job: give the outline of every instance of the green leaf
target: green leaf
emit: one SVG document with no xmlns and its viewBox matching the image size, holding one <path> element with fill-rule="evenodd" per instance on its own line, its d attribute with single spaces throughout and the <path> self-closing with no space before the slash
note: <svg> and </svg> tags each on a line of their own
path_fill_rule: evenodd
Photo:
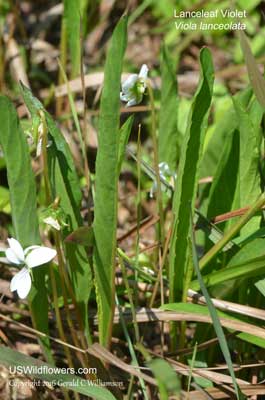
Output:
<svg viewBox="0 0 265 400">
<path fill-rule="evenodd" d="M 230 228 L 216 244 L 205 254 L 203 256 L 200 260 L 200 268 L 202 269 L 214 258 L 215 258 L 219 251 L 223 249 L 226 244 L 233 239 L 236 235 L 249 221 L 265 204 L 265 193 L 262 193 L 255 203 L 248 209 L 246 213 L 242 215 L 240 219 L 230 227 Z"/>
<path fill-rule="evenodd" d="M 12 214 L 12 220 L 16 239 L 21 243 L 23 247 L 40 244 L 40 239 L 37 215 L 37 209 L 36 186 L 33 171 L 32 172 L 29 150 L 25 136 L 20 126 L 16 111 L 10 100 L 6 97 L 0 96 L 0 144 L 3 150 L 6 164 Z M 29 303 L 33 321 L 35 328 L 45 333 L 48 333 L 48 301 L 46 288 L 44 282 L 48 270 L 45 268 L 36 268 L 32 271 L 34 279 L 29 298 Z M 46 338 L 41 340 L 47 358 L 52 362 L 49 340 Z"/>
<path fill-rule="evenodd" d="M 103 387 L 91 384 L 91 381 L 85 380 L 74 374 L 65 373 L 65 369 L 58 368 L 39 360 L 21 353 L 12 349 L 0 345 L 0 357 L 1 363 L 7 367 L 17 368 L 18 367 L 22 367 L 25 372 L 25 374 L 32 378 L 39 379 L 52 384 L 53 386 L 56 383 L 60 387 L 88 396 L 94 399 L 103 400 L 115 400 L 115 397 L 108 390 Z"/>
<path fill-rule="evenodd" d="M 64 228 L 63 232 L 63 239 L 83 224 L 80 212 L 80 207 L 82 195 L 77 174 L 69 147 L 62 134 L 50 115 L 43 107 L 41 103 L 32 95 L 31 91 L 22 85 L 22 93 L 26 104 L 33 118 L 38 115 L 39 109 L 44 111 L 49 133 L 50 143 L 47 150 L 48 154 L 49 171 L 49 175 L 52 192 L 53 200 L 58 196 L 60 199 L 60 205 L 67 218 L 68 227 Z M 89 298 L 92 285 L 92 276 L 85 248 L 81 247 L 77 247 L 71 243 L 65 243 L 66 259 L 69 265 L 69 272 L 77 303 L 82 314 L 84 327 L 87 336 L 88 334 L 88 316 L 87 303 Z"/>
<path fill-rule="evenodd" d="M 203 48 L 200 54 L 201 72 L 201 81 L 196 93 L 193 103 L 187 130 L 181 154 L 180 164 L 175 192 L 173 201 L 173 205 L 175 217 L 173 228 L 173 233 L 171 242 L 169 275 L 170 281 L 170 298 L 172 302 L 180 297 L 184 280 L 188 249 L 188 239 L 190 228 L 190 207 L 194 210 L 194 205 L 196 193 L 198 176 L 198 168 L 201 155 L 203 138 L 206 129 L 209 110 L 211 102 L 214 78 L 213 71 L 213 66 L 210 52 L 207 48 Z"/>
<path fill-rule="evenodd" d="M 238 129 L 238 121 L 236 113 L 234 109 L 232 99 L 229 98 L 225 106 L 222 111 L 215 128 L 211 136 L 207 139 L 207 133 L 205 138 L 204 149 L 200 170 L 200 178 L 208 176 L 210 171 L 213 176 L 217 175 L 216 174 L 216 169 L 219 164 L 222 154 L 220 150 L 223 146 L 227 139 L 232 133 L 234 130 Z M 250 100 L 253 93 L 251 87 L 237 93 L 235 97 L 238 96 L 245 106 L 247 106 Z"/>
<path fill-rule="evenodd" d="M 0 98 L 0 123 L 0 142 L 3 150 L 6 163 L 12 211 L 12 219 L 16 238 L 24 247 L 40 242 L 38 223 L 36 209 L 36 190 L 35 181 L 31 165 L 28 146 L 23 132 L 20 126 L 16 111 L 10 100 L 2 95 Z"/>
<path fill-rule="evenodd" d="M 247 278 L 247 277 L 263 275 L 265 271 L 265 254 L 264 239 L 256 239 L 246 245 L 232 257 L 226 268 L 222 268 L 222 269 L 204 276 L 203 277 L 205 283 L 207 287 L 209 287 L 225 282 L 229 280 L 235 280 L 235 285 L 238 278 Z M 190 286 L 193 290 L 198 290 L 200 286 L 198 281 L 193 281 Z"/>
<path fill-rule="evenodd" d="M 260 72 L 257 64 L 255 59 L 253 55 L 246 36 L 244 32 L 240 30 L 236 33 L 238 33 L 242 50 L 244 55 L 249 77 L 252 87 L 257 99 L 262 107 L 265 108 L 265 82 L 263 77 Z"/>
<path fill-rule="evenodd" d="M 179 395 L 181 390 L 181 386 L 179 378 L 174 370 L 169 363 L 162 359 L 157 358 L 147 362 L 147 366 L 148 365 L 152 371 L 157 381 L 159 389 L 160 395 L 160 400 L 165 400 L 169 399 L 169 395 Z"/>
<path fill-rule="evenodd" d="M 256 100 L 248 108 L 242 103 L 238 97 L 234 97 L 234 106 L 237 113 L 240 135 L 240 151 L 239 174 L 239 194 L 240 202 L 239 206 L 242 207 L 254 203 L 261 193 L 261 186 L 259 170 L 260 151 L 259 151 L 261 143 L 261 131 L 260 126 L 263 114 L 263 110 Z M 259 228 L 261 218 L 258 216 L 254 216 L 251 220 L 241 231 L 241 235 L 247 235 L 252 233 Z"/>
<path fill-rule="evenodd" d="M 127 18 L 123 16 L 115 29 L 107 56 L 104 73 L 104 85 L 101 100 L 100 108 L 99 131 L 99 144 L 96 162 L 96 176 L 95 215 L 94 224 L 95 246 L 94 258 L 95 266 L 95 272 L 99 313 L 99 324 L 100 342 L 104 345 L 108 345 L 111 336 L 111 332 L 114 304 L 114 287 L 116 240 L 117 210 L 117 202 L 118 198 L 117 187 L 119 172 L 119 149 L 120 137 L 119 133 L 120 87 L 120 83 L 123 59 L 127 41 Z"/>
<path fill-rule="evenodd" d="M 245 10 L 249 12 L 255 8 L 260 2 L 260 0 L 250 0 L 252 1 L 246 0 L 238 0 L 237 3 L 240 7 L 241 10 Z"/>
<path fill-rule="evenodd" d="M 176 69 L 170 56 L 167 48 L 163 45 L 162 52 L 162 76 L 161 99 L 161 104 L 159 118 L 159 162 L 166 162 L 169 166 L 171 171 L 176 171 L 178 155 L 178 134 L 179 136 L 178 127 L 178 90 L 176 78 Z"/>
<path fill-rule="evenodd" d="M 81 28 L 82 8 L 79 0 L 64 0 L 63 24 L 65 24 L 67 36 L 67 40 L 70 54 L 71 66 L 71 74 L 72 78 L 73 78 L 80 74 L 81 49 L 80 43 L 81 33 Z"/>
<path fill-rule="evenodd" d="M 10 205 L 10 199 L 9 190 L 6 188 L 2 186 L 0 186 L 0 211 L 2 211 L 8 214 L 10 214 L 11 210 Z"/>
<path fill-rule="evenodd" d="M 128 142 L 132 127 L 134 120 L 134 116 L 132 115 L 127 119 L 120 129 L 119 136 L 120 136 L 119 145 L 118 164 L 118 169 L 120 175 L 122 165 L 126 151 L 126 147 Z"/>
<path fill-rule="evenodd" d="M 230 211 L 233 205 L 238 176 L 239 160 L 239 132 L 235 130 L 226 137 L 217 168 L 213 183 L 210 190 L 209 197 L 208 213 L 207 216 L 210 219 L 217 215 Z"/>
<path fill-rule="evenodd" d="M 263 296 L 265 297 L 265 279 L 262 279 L 258 281 L 255 284 L 256 288 L 260 291 Z"/>
<path fill-rule="evenodd" d="M 209 157 L 216 153 L 215 157 L 218 156 L 215 160 L 217 167 L 215 167 L 211 164 L 207 163 L 204 167 L 204 171 L 214 171 L 214 179 L 210 189 L 209 198 L 208 210 L 207 214 L 208 218 L 212 218 L 217 215 L 227 212 L 240 207 L 239 193 L 240 189 L 239 180 L 239 160 L 240 144 L 239 123 L 237 114 L 231 100 L 230 108 L 226 110 L 221 120 L 218 124 L 214 132 L 212 139 L 207 148 L 205 158 L 209 151 Z M 253 93 L 251 89 L 247 88 L 234 96 L 233 100 L 240 103 L 243 107 L 247 108 L 250 102 Z M 231 220 L 224 224 L 226 230 L 231 224 Z"/>
</svg>

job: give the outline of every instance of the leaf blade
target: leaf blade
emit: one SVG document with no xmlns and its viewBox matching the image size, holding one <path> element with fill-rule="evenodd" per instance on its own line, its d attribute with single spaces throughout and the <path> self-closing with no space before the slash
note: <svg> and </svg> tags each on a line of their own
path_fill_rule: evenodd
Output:
<svg viewBox="0 0 265 400">
<path fill-rule="evenodd" d="M 254 57 L 251 50 L 248 40 L 244 31 L 239 30 L 238 32 L 240 43 L 245 59 L 249 77 L 254 92 L 261 106 L 265 109 L 265 83 L 264 79 L 259 70 L 258 66 Z"/>
<path fill-rule="evenodd" d="M 161 105 L 159 117 L 159 162 L 166 162 L 169 166 L 171 171 L 175 172 L 176 170 L 178 154 L 178 88 L 176 78 L 175 68 L 169 54 L 168 48 L 164 45 L 162 48 L 162 77 L 161 100 Z"/>
<path fill-rule="evenodd" d="M 25 136 L 20 126 L 16 111 L 12 103 L 7 97 L 0 96 L 0 143 L 4 153 L 8 176 L 8 181 L 12 214 L 12 219 L 16 238 L 21 243 L 23 247 L 40 244 L 40 239 L 37 212 L 36 186 L 33 172 L 31 166 L 29 151 Z M 34 279 L 29 298 L 29 302 L 34 326 L 44 333 L 48 333 L 48 302 L 47 291 L 44 284 L 47 271 L 43 268 L 33 270 Z M 50 343 L 48 338 L 40 339 L 47 359 L 52 362 L 52 356 L 50 350 Z M 38 312 L 41 306 L 42 313 Z"/>
<path fill-rule="evenodd" d="M 213 66 L 210 52 L 207 48 L 203 48 L 200 54 L 201 70 L 201 81 L 196 93 L 193 104 L 189 123 L 182 152 L 176 188 L 173 201 L 175 219 L 173 227 L 173 235 L 171 243 L 170 256 L 169 276 L 170 280 L 170 297 L 171 301 L 175 301 L 180 295 L 182 289 L 183 281 L 187 259 L 188 247 L 188 239 L 190 228 L 190 208 L 186 206 L 190 204 L 193 210 L 195 199 L 195 195 L 198 176 L 198 166 L 202 149 L 202 142 L 206 127 L 207 120 L 212 94 L 214 77 L 213 74 Z"/>
<path fill-rule="evenodd" d="M 116 244 L 117 202 L 117 191 L 119 156 L 119 139 L 120 79 L 122 71 L 122 63 L 127 41 L 127 17 L 122 17 L 114 31 L 106 61 L 104 73 L 104 84 L 100 106 L 99 137 L 99 144 L 96 162 L 96 184 L 94 229 L 95 245 L 94 257 L 98 304 L 99 310 L 99 320 L 100 340 L 101 344 L 107 345 L 110 339 L 114 304 L 114 275 Z"/>
</svg>

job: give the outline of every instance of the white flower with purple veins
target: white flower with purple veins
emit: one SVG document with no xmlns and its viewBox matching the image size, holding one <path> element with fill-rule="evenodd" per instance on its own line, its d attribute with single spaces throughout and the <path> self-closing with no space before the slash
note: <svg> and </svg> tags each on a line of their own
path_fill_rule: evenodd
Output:
<svg viewBox="0 0 265 400">
<path fill-rule="evenodd" d="M 127 103 L 126 106 L 127 107 L 133 106 L 137 104 L 141 103 L 147 84 L 147 82 L 148 68 L 146 64 L 143 64 L 140 70 L 139 74 L 133 74 L 128 77 L 122 84 L 122 90 L 120 93 L 120 100 Z"/>
<path fill-rule="evenodd" d="M 24 265 L 24 267 L 12 278 L 10 286 L 11 291 L 17 291 L 19 297 L 22 299 L 26 298 L 31 288 L 31 277 L 30 272 L 31 268 L 37 267 L 41 265 L 45 264 L 51 261 L 57 254 L 56 250 L 46 247 L 36 245 L 28 247 L 23 250 L 22 246 L 17 240 L 13 238 L 9 238 L 8 241 L 9 247 L 6 251 L 6 257 L 9 262 L 16 265 Z"/>
</svg>

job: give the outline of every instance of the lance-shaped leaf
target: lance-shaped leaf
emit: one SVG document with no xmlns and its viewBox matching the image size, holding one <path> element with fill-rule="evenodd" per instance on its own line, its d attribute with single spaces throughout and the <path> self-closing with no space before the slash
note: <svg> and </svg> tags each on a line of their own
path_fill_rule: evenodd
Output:
<svg viewBox="0 0 265 400">
<path fill-rule="evenodd" d="M 265 109 L 265 81 L 262 75 L 259 70 L 258 66 L 254 57 L 251 50 L 247 37 L 243 31 L 240 30 L 237 32 L 240 40 L 240 44 L 243 52 L 247 68 L 250 81 L 254 92 L 261 106 Z"/>
<path fill-rule="evenodd" d="M 25 136 L 20 126 L 16 111 L 10 100 L 6 97 L 0 96 L 0 142 L 4 155 L 6 164 L 11 205 L 12 215 L 12 220 L 16 239 L 23 245 L 23 247 L 40 244 L 40 239 L 37 215 L 37 209 L 36 188 L 34 176 L 31 166 L 29 150 Z M 47 293 L 45 285 L 45 275 L 48 271 L 43 268 L 39 268 L 32 271 L 34 279 L 29 298 L 29 302 L 34 326 L 39 330 L 48 334 L 48 304 Z M 49 340 L 46 338 L 41 340 L 47 358 L 52 362 Z"/>
<path fill-rule="evenodd" d="M 256 99 L 247 107 L 240 100 L 240 98 L 235 96 L 233 100 L 238 119 L 240 138 L 239 176 L 239 196 L 240 202 L 239 207 L 243 207 L 254 203 L 261 193 L 261 186 L 259 168 L 260 157 L 261 133 L 261 122 L 264 111 Z M 259 228 L 261 218 L 258 216 L 254 216 L 251 220 L 241 231 L 241 235 L 247 235 L 252 233 Z"/>
<path fill-rule="evenodd" d="M 71 67 L 72 71 L 71 76 L 75 77 L 80 74 L 81 47 L 80 45 L 81 29 L 81 21 L 82 15 L 81 0 L 63 0 L 64 5 L 63 20 L 62 19 L 63 27 L 66 29 L 67 41 L 69 49 L 71 63 Z"/>
<path fill-rule="evenodd" d="M 114 303 L 114 285 L 116 238 L 117 212 L 117 186 L 119 171 L 119 149 L 120 137 L 119 133 L 120 83 L 123 59 L 127 40 L 127 18 L 123 16 L 114 31 L 106 61 L 104 73 L 104 85 L 101 100 L 100 109 L 99 132 L 99 144 L 96 165 L 96 184 L 94 228 L 95 246 L 94 258 L 98 305 L 99 309 L 99 320 L 100 342 L 105 345 L 108 344 L 111 333 L 112 320 Z"/>
<path fill-rule="evenodd" d="M 174 215 L 173 233 L 171 242 L 169 275 L 170 281 L 170 300 L 174 301 L 180 298 L 187 259 L 188 247 L 188 239 L 190 228 L 190 209 L 194 210 L 194 205 L 196 193 L 198 174 L 199 161 L 201 156 L 202 144 L 207 124 L 208 115 L 211 102 L 214 78 L 212 61 L 210 52 L 207 48 L 203 48 L 200 54 L 201 72 L 201 80 L 194 99 L 187 129 L 181 153 L 181 157 L 176 188 L 173 201 Z"/>
<path fill-rule="evenodd" d="M 239 183 L 239 163 L 240 141 L 239 123 L 237 114 L 235 110 L 231 99 L 230 108 L 225 113 L 226 119 L 222 118 L 219 122 L 214 132 L 212 140 L 209 144 L 207 151 L 211 157 L 214 152 L 217 157 L 213 158 L 214 166 L 208 162 L 204 163 L 205 160 L 202 161 L 204 172 L 213 171 L 214 178 L 210 189 L 208 209 L 207 215 L 210 219 L 217 215 L 227 212 L 240 207 L 240 203 L 238 199 Z M 234 101 L 239 102 L 243 107 L 247 108 L 252 96 L 253 92 L 250 87 L 234 95 Z M 225 225 L 226 229 L 231 223 L 229 220 Z"/>
<path fill-rule="evenodd" d="M 167 49 L 164 45 L 162 51 L 162 77 L 161 100 L 159 131 L 159 162 L 166 162 L 169 166 L 171 171 L 176 171 L 176 168 L 178 156 L 178 90 L 176 78 L 176 69 Z"/>
</svg>

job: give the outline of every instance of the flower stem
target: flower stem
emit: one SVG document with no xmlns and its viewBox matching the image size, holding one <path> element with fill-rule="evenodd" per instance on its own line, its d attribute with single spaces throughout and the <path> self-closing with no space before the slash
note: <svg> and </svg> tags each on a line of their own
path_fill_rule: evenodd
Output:
<svg viewBox="0 0 265 400">
<path fill-rule="evenodd" d="M 60 60 L 65 70 L 67 59 L 67 35 L 66 20 L 63 14 L 62 19 L 61 25 L 60 44 Z M 60 115 L 62 111 L 64 98 L 60 96 L 56 98 L 56 115 L 58 116 Z M 62 75 L 61 70 L 59 70 L 58 81 L 58 85 L 60 85 L 63 83 L 63 79 Z"/>
<path fill-rule="evenodd" d="M 163 206 L 162 197 L 161 184 L 159 168 L 158 148 L 158 144 L 156 132 L 157 131 L 156 126 L 156 121 L 155 108 L 153 90 L 149 82 L 147 86 L 150 99 L 151 111 L 151 116 L 152 124 L 151 131 L 153 144 L 154 158 L 154 168 L 156 176 L 157 186 L 157 194 L 158 212 L 160 219 L 158 227 L 159 231 L 159 240 L 163 249 L 164 237 L 164 219 Z"/>
</svg>

